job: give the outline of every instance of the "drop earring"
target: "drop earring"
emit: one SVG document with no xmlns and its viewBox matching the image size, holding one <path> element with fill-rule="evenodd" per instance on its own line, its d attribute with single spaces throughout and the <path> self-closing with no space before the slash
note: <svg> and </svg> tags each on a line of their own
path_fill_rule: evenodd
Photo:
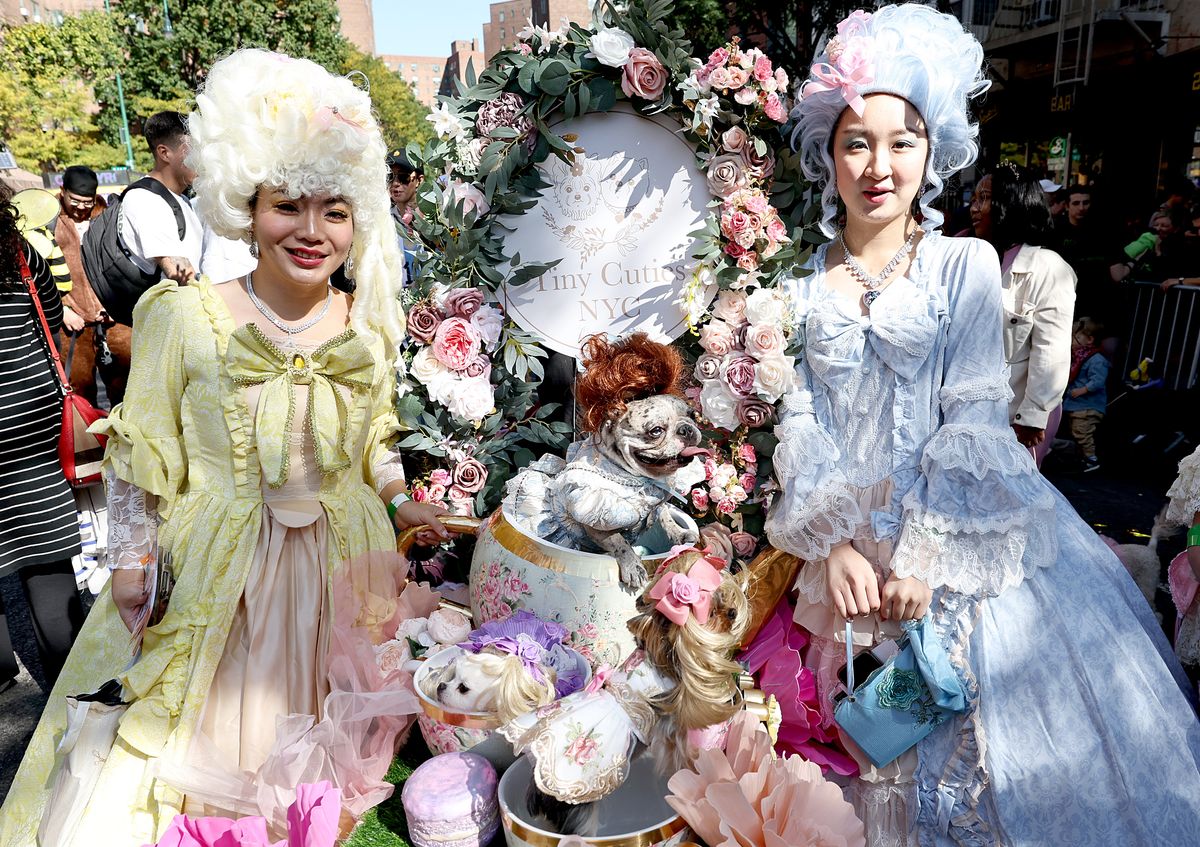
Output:
<svg viewBox="0 0 1200 847">
<path fill-rule="evenodd" d="M 257 240 L 252 238 L 249 247 L 249 253 L 252 258 L 258 259 L 260 254 L 259 246 Z"/>
<path fill-rule="evenodd" d="M 344 264 L 345 274 L 347 278 L 353 279 L 354 269 L 355 264 L 352 255 L 348 253 L 347 257 Z"/>
</svg>

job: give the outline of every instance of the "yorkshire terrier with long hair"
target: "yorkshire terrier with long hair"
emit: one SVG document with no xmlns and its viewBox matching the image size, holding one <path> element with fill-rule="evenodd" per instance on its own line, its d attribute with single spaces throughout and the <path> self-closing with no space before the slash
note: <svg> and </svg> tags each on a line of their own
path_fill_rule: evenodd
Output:
<svg viewBox="0 0 1200 847">
<path fill-rule="evenodd" d="M 527 798 L 532 823 L 563 835 L 596 836 L 599 826 L 596 802 L 618 788 L 628 775 L 631 758 L 649 752 L 659 773 L 667 777 L 689 764 L 696 751 L 688 735 L 728 721 L 742 707 L 736 678 L 741 668 L 732 658 L 752 622 L 743 577 L 725 570 L 725 560 L 690 548 L 663 564 L 637 600 L 637 615 L 628 622 L 638 647 L 616 672 L 601 668 L 585 690 L 508 723 L 499 731 L 513 743 L 516 754 L 529 753 L 534 771 Z"/>
</svg>

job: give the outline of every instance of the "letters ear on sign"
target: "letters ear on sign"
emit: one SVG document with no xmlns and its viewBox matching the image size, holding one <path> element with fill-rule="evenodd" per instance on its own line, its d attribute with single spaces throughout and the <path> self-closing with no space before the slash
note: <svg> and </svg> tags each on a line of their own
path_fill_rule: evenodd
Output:
<svg viewBox="0 0 1200 847">
<path fill-rule="evenodd" d="M 594 333 L 624 334 L 642 330 L 658 340 L 674 340 L 687 328 L 683 293 L 693 264 L 694 239 L 688 235 L 703 226 L 711 196 L 690 145 L 660 121 L 619 108 L 611 112 L 587 115 L 555 126 L 557 134 L 575 133 L 584 152 L 569 166 L 553 156 L 540 166 L 543 178 L 550 183 L 535 208 L 501 222 L 514 231 L 505 238 L 506 253 L 520 255 L 523 262 L 561 262 L 541 276 L 519 286 L 505 286 L 501 294 L 510 315 L 521 327 L 540 336 L 549 348 L 577 358 L 581 341 Z"/>
</svg>

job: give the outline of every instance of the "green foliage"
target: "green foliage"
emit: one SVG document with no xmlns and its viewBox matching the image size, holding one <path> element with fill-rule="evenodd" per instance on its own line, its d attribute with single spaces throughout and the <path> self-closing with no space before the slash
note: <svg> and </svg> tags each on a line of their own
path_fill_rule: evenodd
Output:
<svg viewBox="0 0 1200 847">
<path fill-rule="evenodd" d="M 0 133 L 22 167 L 35 171 L 81 164 L 102 168 L 121 163 L 125 158 L 113 143 L 107 145 L 91 104 L 101 100 L 107 88 L 101 78 L 111 73 L 113 57 L 120 55 L 119 38 L 108 17 L 100 13 L 87 13 L 66 18 L 61 26 L 30 24 L 4 28 L 0 52 Z"/>
<path fill-rule="evenodd" d="M 369 80 L 371 99 L 387 145 L 389 149 L 403 149 L 410 141 L 423 145 L 434 138 L 430 123 L 425 119 L 429 110 L 415 99 L 411 88 L 399 75 L 393 72 L 377 57 L 365 54 L 350 45 L 341 69 L 343 73 L 360 72 Z"/>
</svg>

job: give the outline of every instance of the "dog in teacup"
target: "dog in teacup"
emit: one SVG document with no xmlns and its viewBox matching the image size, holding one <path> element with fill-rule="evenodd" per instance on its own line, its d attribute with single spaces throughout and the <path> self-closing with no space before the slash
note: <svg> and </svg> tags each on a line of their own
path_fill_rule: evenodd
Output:
<svg viewBox="0 0 1200 847">
<path fill-rule="evenodd" d="M 504 510 L 533 534 L 552 543 L 582 551 L 608 553 L 617 560 L 622 587 L 636 594 L 646 582 L 646 571 L 633 544 L 652 527 L 663 531 L 669 546 L 696 543 L 698 535 L 695 525 L 682 511 L 671 505 L 674 473 L 709 451 L 700 448 L 701 433 L 682 394 L 681 379 L 685 365 L 676 349 L 651 341 L 645 333 L 636 333 L 611 343 L 604 336 L 592 336 L 584 343 L 584 373 L 577 379 L 575 392 L 586 440 L 572 445 L 566 460 L 547 455 L 522 471 L 509 483 Z"/>
<path fill-rule="evenodd" d="M 691 739 L 704 730 L 726 722 L 742 707 L 736 679 L 741 667 L 731 659 L 751 623 L 743 578 L 725 569 L 725 560 L 689 547 L 663 564 L 638 599 L 636 616 L 627 622 L 638 647 L 617 671 L 601 668 L 584 690 L 502 726 L 499 732 L 513 743 L 516 754 L 529 754 L 534 769 L 527 800 L 532 822 L 555 833 L 593 837 L 599 826 L 596 802 L 618 788 L 626 778 L 633 755 L 650 755 L 659 773 L 666 777 L 686 766 L 696 752 Z"/>
</svg>

